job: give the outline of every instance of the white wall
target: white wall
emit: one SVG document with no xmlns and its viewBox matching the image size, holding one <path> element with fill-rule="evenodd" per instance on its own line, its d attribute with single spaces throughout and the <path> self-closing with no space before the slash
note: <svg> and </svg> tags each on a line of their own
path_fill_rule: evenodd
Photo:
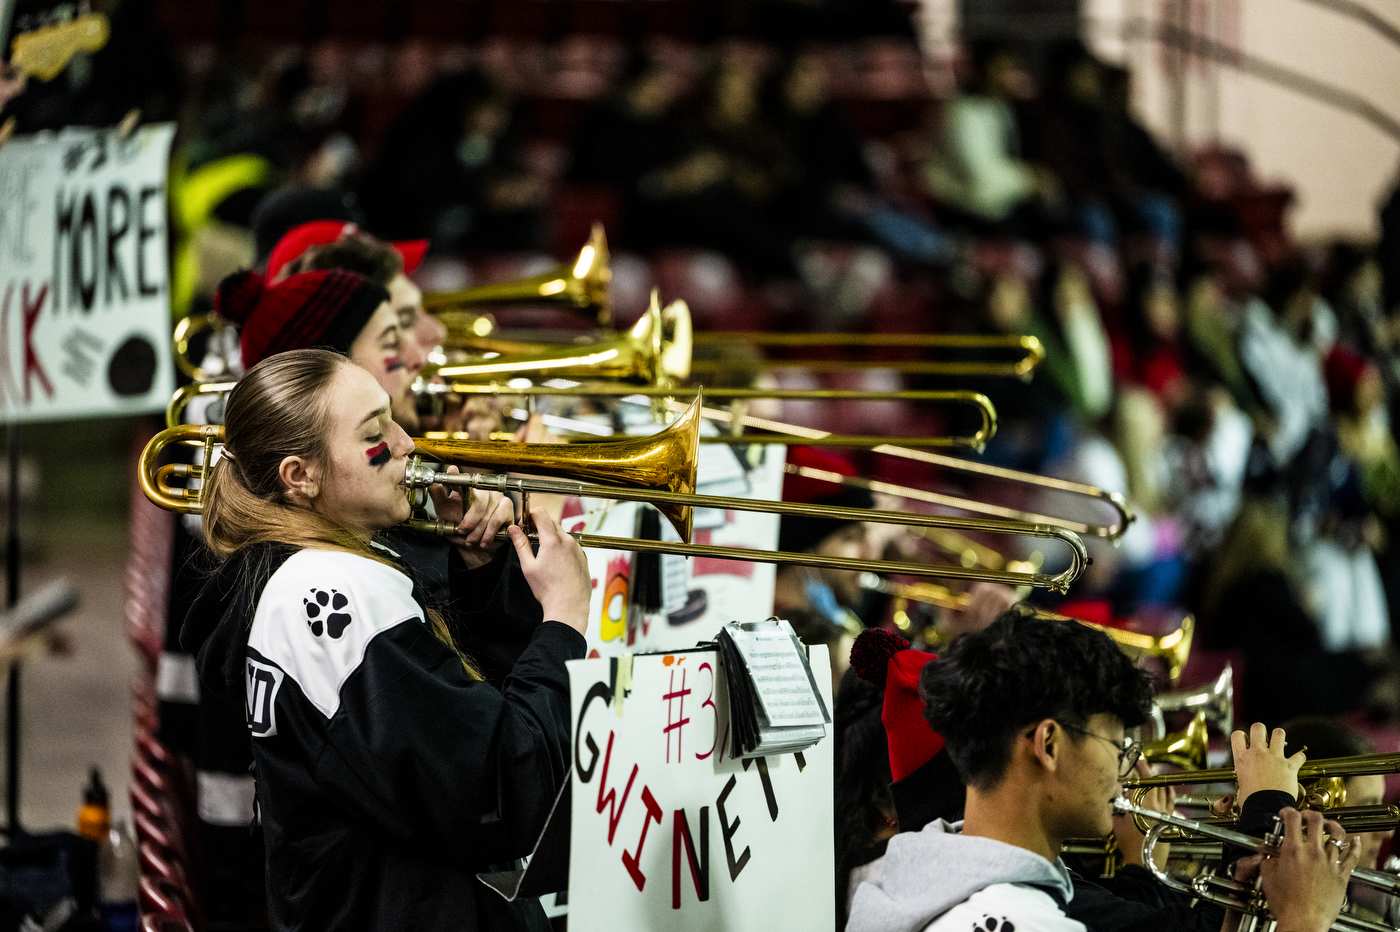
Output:
<svg viewBox="0 0 1400 932">
<path fill-rule="evenodd" d="M 1185 65 L 1184 101 L 1174 101 L 1172 53 L 1133 27 L 1176 15 L 1176 22 L 1223 45 L 1303 73 L 1360 96 L 1400 121 L 1400 49 L 1368 26 L 1306 0 L 1084 0 L 1085 36 L 1103 56 L 1132 67 L 1135 78 L 1135 104 L 1142 119 L 1164 139 L 1174 141 L 1183 124 L 1186 145 L 1195 146 L 1216 141 L 1246 151 L 1259 177 L 1292 184 L 1298 196 L 1292 215 L 1294 233 L 1307 239 L 1335 235 L 1375 237 L 1377 204 L 1395 181 L 1400 160 L 1400 141 L 1361 118 L 1221 63 L 1188 58 Z M 1392 0 L 1360 0 L 1369 9 L 1400 28 L 1400 4 Z"/>
</svg>

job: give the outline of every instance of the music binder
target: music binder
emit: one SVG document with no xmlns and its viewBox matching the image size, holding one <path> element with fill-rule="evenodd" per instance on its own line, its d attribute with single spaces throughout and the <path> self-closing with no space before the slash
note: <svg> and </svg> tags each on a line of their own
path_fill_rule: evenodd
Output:
<svg viewBox="0 0 1400 932">
<path fill-rule="evenodd" d="M 777 618 L 755 623 L 731 622 L 720 630 L 716 643 L 725 673 L 729 697 L 732 757 L 743 758 L 801 752 L 824 738 L 827 726 L 832 720 L 810 667 L 807 650 L 788 623 Z"/>
</svg>

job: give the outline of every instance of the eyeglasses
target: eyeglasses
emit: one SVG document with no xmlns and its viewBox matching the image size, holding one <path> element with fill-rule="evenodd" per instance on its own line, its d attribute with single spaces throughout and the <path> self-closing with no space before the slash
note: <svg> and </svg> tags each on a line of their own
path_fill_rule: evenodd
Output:
<svg viewBox="0 0 1400 932">
<path fill-rule="evenodd" d="M 1102 740 L 1110 744 L 1118 751 L 1119 767 L 1119 778 L 1125 778 L 1131 774 L 1141 755 L 1142 747 L 1141 742 L 1125 737 L 1121 743 L 1078 727 L 1061 723 L 1061 727 L 1080 734 Z"/>
</svg>

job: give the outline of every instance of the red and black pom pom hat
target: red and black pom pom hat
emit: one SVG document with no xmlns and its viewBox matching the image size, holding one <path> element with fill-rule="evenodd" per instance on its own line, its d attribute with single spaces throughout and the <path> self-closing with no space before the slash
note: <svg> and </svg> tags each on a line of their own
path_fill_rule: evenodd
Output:
<svg viewBox="0 0 1400 932">
<path fill-rule="evenodd" d="M 891 789 L 901 831 L 918 831 L 935 818 L 953 822 L 962 818 L 965 800 L 965 787 L 946 750 L 943 736 L 933 730 L 924 717 L 924 704 L 918 690 L 920 672 L 937 655 L 911 648 L 908 641 L 882 629 L 870 629 L 858 636 L 851 651 L 851 666 L 861 678 L 885 691 L 881 718 L 886 730 L 893 783 Z"/>
<path fill-rule="evenodd" d="M 273 285 L 263 276 L 247 270 L 224 278 L 215 297 L 215 312 L 239 328 L 243 363 L 246 371 L 269 356 L 295 349 L 325 347 L 345 354 L 378 307 L 389 299 L 386 289 L 361 275 L 343 270 L 327 270 L 295 274 Z"/>
</svg>

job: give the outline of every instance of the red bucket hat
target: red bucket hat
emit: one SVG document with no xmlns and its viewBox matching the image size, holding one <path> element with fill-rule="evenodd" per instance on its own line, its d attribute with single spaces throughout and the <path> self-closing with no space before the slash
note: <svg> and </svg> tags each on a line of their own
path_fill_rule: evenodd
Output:
<svg viewBox="0 0 1400 932">
<path fill-rule="evenodd" d="M 268 258 L 266 275 L 269 280 L 276 280 L 287 264 L 299 257 L 310 247 L 335 243 L 344 234 L 358 230 L 356 224 L 335 220 L 316 220 L 291 228 L 274 246 Z M 412 240 L 389 243 L 402 258 L 404 274 L 409 274 L 420 265 L 429 247 L 429 240 Z"/>
</svg>

